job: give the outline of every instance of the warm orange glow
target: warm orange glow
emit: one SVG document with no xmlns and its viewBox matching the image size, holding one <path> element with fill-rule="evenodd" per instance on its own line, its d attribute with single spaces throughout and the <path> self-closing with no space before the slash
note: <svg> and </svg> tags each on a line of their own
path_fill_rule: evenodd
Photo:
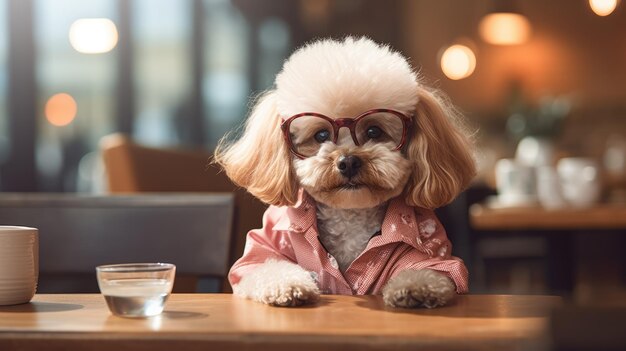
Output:
<svg viewBox="0 0 626 351">
<path fill-rule="evenodd" d="M 46 103 L 45 108 L 45 117 L 53 126 L 64 126 L 70 124 L 75 119 L 77 112 L 77 104 L 73 97 L 65 93 L 59 93 L 50 97 Z"/>
<path fill-rule="evenodd" d="M 479 25 L 479 32 L 483 40 L 490 44 L 503 45 L 510 45 L 521 44 L 527 41 L 531 33 L 531 27 L 529 21 L 522 15 L 514 13 L 494 13 L 484 16 Z"/>
<path fill-rule="evenodd" d="M 589 0 L 589 4 L 594 13 L 595 13 L 599 16 L 605 16 L 609 15 L 614 11 L 618 4 L 620 0 Z"/>
<path fill-rule="evenodd" d="M 444 74 L 449 78 L 453 80 L 457 80 L 465 78 L 471 75 L 475 69 L 476 65 L 476 57 L 472 50 L 466 46 L 457 44 L 451 46 L 444 51 L 441 57 L 441 68 Z"/>
<path fill-rule="evenodd" d="M 104 53 L 111 51 L 116 46 L 118 39 L 118 33 L 115 25 L 110 19 L 104 18 L 89 18 L 76 20 L 71 26 L 69 33 L 69 39 L 71 44 L 74 49 L 81 53 L 91 54 Z"/>
</svg>

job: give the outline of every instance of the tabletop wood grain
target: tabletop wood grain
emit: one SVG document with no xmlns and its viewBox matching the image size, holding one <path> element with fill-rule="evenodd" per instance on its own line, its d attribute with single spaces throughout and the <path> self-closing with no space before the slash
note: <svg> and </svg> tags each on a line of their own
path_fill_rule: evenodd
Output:
<svg viewBox="0 0 626 351">
<path fill-rule="evenodd" d="M 443 308 L 408 310 L 386 308 L 378 296 L 345 296 L 325 295 L 317 305 L 300 308 L 279 308 L 267 306 L 227 294 L 175 294 L 171 296 L 164 313 L 160 316 L 147 319 L 127 319 L 110 315 L 102 296 L 97 294 L 52 294 L 36 296 L 30 304 L 0 307 L 0 350 L 67 350 L 71 349 L 92 350 L 172 350 L 182 347 L 186 350 L 313 350 L 317 349 L 332 350 L 363 349 L 367 350 L 412 349 L 422 346 L 430 350 L 473 350 L 540 349 L 546 342 L 547 316 L 551 308 L 560 304 L 560 298 L 544 296 L 468 295 L 459 297 L 454 304 Z"/>
</svg>

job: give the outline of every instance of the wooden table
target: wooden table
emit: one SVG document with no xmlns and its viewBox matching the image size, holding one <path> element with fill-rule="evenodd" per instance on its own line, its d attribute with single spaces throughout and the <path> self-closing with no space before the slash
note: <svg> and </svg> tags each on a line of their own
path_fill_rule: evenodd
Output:
<svg viewBox="0 0 626 351">
<path fill-rule="evenodd" d="M 204 350 L 363 350 L 417 350 L 421 348 L 431 350 L 540 350 L 546 348 L 547 316 L 552 308 L 561 304 L 560 298 L 548 296 L 461 295 L 453 305 L 436 309 L 403 310 L 386 308 L 378 296 L 323 296 L 318 305 L 300 308 L 279 308 L 267 306 L 227 294 L 173 294 L 162 316 L 147 319 L 126 319 L 110 315 L 103 298 L 97 294 L 66 294 L 62 295 L 37 295 L 30 304 L 11 306 L 0 306 L 0 350 Z"/>
<path fill-rule="evenodd" d="M 609 299 L 616 303 L 626 295 L 626 289 L 621 282 L 624 275 L 623 240 L 626 230 L 626 204 L 600 204 L 584 209 L 569 208 L 549 210 L 538 207 L 501 208 L 492 206 L 488 203 L 473 205 L 470 209 L 470 223 L 475 232 L 475 241 L 490 239 L 500 239 L 517 235 L 529 236 L 534 235 L 544 238 L 547 245 L 548 283 L 552 292 L 573 294 L 576 301 L 583 303 Z"/>
<path fill-rule="evenodd" d="M 547 210 L 540 207 L 499 208 L 481 204 L 470 207 L 470 221 L 473 228 L 479 230 L 574 230 L 597 229 L 601 230 L 610 229 L 626 229 L 626 205 L 598 205 L 594 207 L 582 209 L 569 208 L 553 210 Z"/>
</svg>

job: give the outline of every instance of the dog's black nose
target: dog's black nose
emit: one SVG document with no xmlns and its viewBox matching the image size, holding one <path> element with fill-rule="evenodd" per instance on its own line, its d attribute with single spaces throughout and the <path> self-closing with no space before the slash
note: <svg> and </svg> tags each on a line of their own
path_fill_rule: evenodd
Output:
<svg viewBox="0 0 626 351">
<path fill-rule="evenodd" d="M 355 156 L 350 155 L 348 156 L 341 156 L 338 161 L 337 167 L 342 175 L 348 178 L 355 176 L 358 172 L 362 164 L 361 160 Z"/>
</svg>

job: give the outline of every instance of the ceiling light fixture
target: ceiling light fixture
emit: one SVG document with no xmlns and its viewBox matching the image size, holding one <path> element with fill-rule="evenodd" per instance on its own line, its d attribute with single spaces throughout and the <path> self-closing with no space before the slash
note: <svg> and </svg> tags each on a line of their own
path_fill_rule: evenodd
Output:
<svg viewBox="0 0 626 351">
<path fill-rule="evenodd" d="M 496 45 L 517 45 L 525 43 L 530 37 L 532 31 L 530 21 L 519 12 L 511 1 L 506 1 L 500 0 L 495 2 L 495 7 L 493 11 L 485 15 L 481 20 L 479 24 L 479 33 L 481 37 L 485 42 Z"/>
</svg>

